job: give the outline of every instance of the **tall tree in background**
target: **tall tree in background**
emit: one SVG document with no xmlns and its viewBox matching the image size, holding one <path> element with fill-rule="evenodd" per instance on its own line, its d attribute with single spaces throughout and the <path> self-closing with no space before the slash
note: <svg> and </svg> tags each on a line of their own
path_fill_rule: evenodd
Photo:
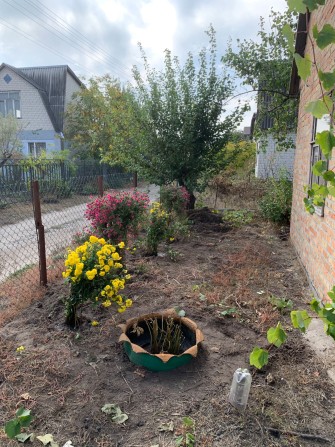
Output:
<svg viewBox="0 0 335 447">
<path fill-rule="evenodd" d="M 127 91 L 121 88 L 120 83 L 109 75 L 100 77 L 94 77 L 88 80 L 88 86 L 75 93 L 73 100 L 67 109 L 65 135 L 70 144 L 71 155 L 80 159 L 91 158 L 103 160 L 112 164 L 121 163 L 126 163 L 124 155 L 130 152 L 129 146 L 137 146 L 136 140 L 142 134 L 137 127 L 137 123 L 132 114 L 132 102 Z"/>
<path fill-rule="evenodd" d="M 183 67 L 177 57 L 173 57 L 169 50 L 165 50 L 164 70 L 158 71 L 151 67 L 142 48 L 141 52 L 145 73 L 144 79 L 138 67 L 134 67 L 133 73 L 136 83 L 133 94 L 137 101 L 138 112 L 137 117 L 144 135 L 141 146 L 136 149 L 135 157 L 139 171 L 152 182 L 161 185 L 177 181 L 180 185 L 185 186 L 191 195 L 193 207 L 195 200 L 194 193 L 199 186 L 198 179 L 213 167 L 213 162 L 217 154 L 227 143 L 232 132 L 240 122 L 243 111 L 239 108 L 227 116 L 223 104 L 233 93 L 233 84 L 221 67 L 219 74 L 216 56 L 216 35 L 212 26 L 207 33 L 209 38 L 209 49 L 201 49 L 196 62 L 190 52 Z"/>
<path fill-rule="evenodd" d="M 295 27 L 298 18 L 295 14 L 287 12 L 283 14 L 272 10 L 270 15 L 271 25 L 270 32 L 265 32 L 265 20 L 260 17 L 260 28 L 257 41 L 251 40 L 237 40 L 237 47 L 235 51 L 231 42 L 226 53 L 221 60 L 234 70 L 236 74 L 242 80 L 242 84 L 250 88 L 246 90 L 255 91 L 258 108 L 254 131 L 254 137 L 262 142 L 269 132 L 276 139 L 279 147 L 286 148 L 292 143 L 286 140 L 288 134 L 295 130 L 298 101 L 290 98 L 288 92 L 292 63 L 292 56 L 289 43 L 282 32 L 285 27 L 290 26 Z M 263 129 L 265 120 L 271 125 L 271 129 Z"/>
<path fill-rule="evenodd" d="M 22 154 L 21 150 L 22 148 L 22 144 L 20 139 L 19 134 L 22 129 L 22 126 L 18 119 L 16 119 L 13 115 L 9 115 L 5 117 L 0 113 L 0 167 L 4 165 L 11 159 L 16 157 L 21 158 Z"/>
</svg>

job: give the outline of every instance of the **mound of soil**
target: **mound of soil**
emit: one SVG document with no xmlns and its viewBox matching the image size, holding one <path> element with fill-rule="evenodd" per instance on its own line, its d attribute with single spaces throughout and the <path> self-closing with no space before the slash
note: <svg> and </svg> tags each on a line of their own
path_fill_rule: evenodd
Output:
<svg viewBox="0 0 335 447">
<path fill-rule="evenodd" d="M 230 225 L 224 222 L 223 222 L 221 213 L 215 213 L 207 207 L 203 207 L 198 209 L 188 210 L 187 215 L 195 231 L 200 232 L 212 231 L 217 232 L 226 232 L 232 229 Z"/>
</svg>

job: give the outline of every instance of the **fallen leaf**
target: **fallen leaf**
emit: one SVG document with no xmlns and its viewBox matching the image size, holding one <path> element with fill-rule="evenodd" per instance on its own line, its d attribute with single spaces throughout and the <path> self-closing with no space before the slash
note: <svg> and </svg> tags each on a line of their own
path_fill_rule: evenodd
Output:
<svg viewBox="0 0 335 447">
<path fill-rule="evenodd" d="M 37 436 L 36 439 L 40 440 L 44 446 L 49 445 L 47 444 L 51 443 L 49 444 L 54 443 L 53 435 L 52 434 L 48 434 L 41 436 Z M 53 447 L 55 447 L 54 445 Z"/>
<path fill-rule="evenodd" d="M 70 440 L 66 442 L 63 446 L 64 447 L 74 447 L 71 440 Z"/>
<path fill-rule="evenodd" d="M 33 433 L 28 434 L 26 433 L 21 433 L 17 435 L 16 434 L 15 438 L 17 441 L 23 443 L 32 437 Z"/>
<path fill-rule="evenodd" d="M 20 395 L 21 398 L 25 400 L 29 400 L 31 397 L 29 393 L 24 393 Z"/>
<path fill-rule="evenodd" d="M 162 423 L 158 428 L 159 431 L 169 431 L 173 432 L 174 430 L 174 426 L 173 421 L 171 421 L 167 423 Z"/>
</svg>

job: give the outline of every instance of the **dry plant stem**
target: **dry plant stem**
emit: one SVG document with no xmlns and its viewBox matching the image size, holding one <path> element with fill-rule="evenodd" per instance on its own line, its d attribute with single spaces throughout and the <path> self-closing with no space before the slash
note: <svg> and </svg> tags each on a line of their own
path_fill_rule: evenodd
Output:
<svg viewBox="0 0 335 447">
<path fill-rule="evenodd" d="M 292 431 L 282 430 L 276 428 L 270 427 L 265 427 L 270 433 L 275 435 L 279 434 L 295 436 L 305 439 L 314 440 L 319 442 L 330 443 L 331 441 L 327 438 L 322 437 L 318 435 L 309 434 L 305 433 Z"/>
</svg>

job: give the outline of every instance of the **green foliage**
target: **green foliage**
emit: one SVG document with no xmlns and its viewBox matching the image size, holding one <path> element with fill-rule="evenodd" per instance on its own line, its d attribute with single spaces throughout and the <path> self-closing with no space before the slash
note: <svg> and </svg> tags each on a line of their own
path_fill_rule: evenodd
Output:
<svg viewBox="0 0 335 447">
<path fill-rule="evenodd" d="M 233 210 L 229 211 L 224 211 L 223 218 L 224 221 L 232 224 L 232 226 L 237 228 L 248 224 L 252 221 L 253 217 L 253 213 L 247 210 Z"/>
<path fill-rule="evenodd" d="M 269 298 L 269 302 L 273 305 L 275 309 L 279 310 L 281 313 L 287 310 L 291 310 L 293 306 L 293 304 L 292 300 L 285 298 L 279 298 L 274 295 L 270 295 Z"/>
<path fill-rule="evenodd" d="M 195 445 L 195 434 L 194 436 L 195 423 L 193 419 L 189 417 L 184 417 L 183 420 L 182 430 L 182 434 L 178 436 L 175 440 L 175 443 L 176 447 L 194 447 Z"/>
<path fill-rule="evenodd" d="M 286 341 L 287 337 L 286 333 L 285 332 L 282 327 L 280 322 L 278 322 L 277 326 L 274 328 L 270 328 L 267 332 L 267 339 L 270 344 L 272 344 L 278 348 Z"/>
<path fill-rule="evenodd" d="M 167 318 L 162 316 L 161 318 L 156 317 L 154 318 L 145 320 L 146 325 L 150 334 L 150 345 L 151 347 L 150 352 L 153 354 L 166 353 L 174 355 L 179 355 L 181 352 L 181 347 L 184 340 L 184 336 L 182 331 L 180 319 L 175 319 L 171 317 Z M 137 326 L 133 328 L 136 333 L 138 327 Z"/>
<path fill-rule="evenodd" d="M 267 350 L 260 348 L 256 346 L 253 350 L 250 355 L 249 362 L 251 366 L 254 366 L 258 369 L 260 369 L 268 363 L 268 358 L 269 354 Z"/>
<path fill-rule="evenodd" d="M 333 104 L 330 98 L 326 96 L 327 97 L 323 97 L 323 99 L 319 99 L 315 101 L 310 101 L 305 108 L 306 111 L 311 113 L 312 115 L 318 119 L 320 119 L 325 115 L 329 114 L 332 109 L 332 104 Z"/>
<path fill-rule="evenodd" d="M 281 223 L 285 224 L 289 223 L 290 219 L 292 200 L 292 181 L 288 179 L 284 174 L 277 180 L 273 178 L 267 180 L 267 191 L 260 201 L 259 205 L 260 207 L 261 213 L 264 218 L 277 223 Z"/>
<path fill-rule="evenodd" d="M 31 414 L 31 411 L 22 407 L 21 407 L 16 411 L 15 416 L 17 416 L 13 419 L 8 421 L 5 425 L 4 429 L 6 434 L 10 439 L 14 439 L 18 437 L 20 435 L 21 429 L 29 426 L 33 418 Z"/>
<path fill-rule="evenodd" d="M 100 77 L 93 77 L 88 80 L 88 86 L 75 93 L 72 103 L 68 106 L 65 125 L 65 137 L 70 142 L 71 156 L 83 159 L 88 158 L 101 159 L 111 164 L 120 163 L 129 166 L 132 162 L 125 157 L 130 146 L 138 148 L 142 133 L 142 129 L 138 127 L 137 122 L 133 115 L 132 98 L 130 92 L 121 88 L 120 83 L 108 75 Z"/>
<path fill-rule="evenodd" d="M 169 234 L 169 214 L 161 208 L 161 204 L 157 202 L 153 202 L 150 212 L 149 221 L 147 231 L 146 240 L 147 250 L 147 254 L 157 256 L 158 248 L 159 243 L 166 239 Z"/>
<path fill-rule="evenodd" d="M 302 57 L 297 53 L 295 54 L 294 55 L 295 61 L 300 75 L 302 79 L 306 80 L 310 75 L 311 73 L 311 69 L 312 65 L 311 61 L 308 57 Z"/>
<path fill-rule="evenodd" d="M 5 117 L 0 113 L 0 167 L 4 165 L 9 160 L 15 158 L 22 158 L 22 145 L 21 141 L 19 137 L 19 132 L 23 130 L 20 120 L 16 119 L 13 115 L 9 115 Z"/>
<path fill-rule="evenodd" d="M 238 78 L 242 79 L 242 84 L 249 87 L 251 92 L 256 92 L 257 110 L 257 117 L 254 128 L 254 136 L 263 146 L 269 133 L 276 138 L 277 148 L 288 148 L 292 146 L 292 142 L 286 136 L 295 129 L 298 103 L 296 99 L 291 99 L 286 91 L 286 87 L 289 83 L 291 73 L 292 57 L 294 34 L 288 30 L 295 27 L 297 15 L 291 12 L 281 13 L 272 10 L 270 15 L 271 28 L 268 33 L 265 29 L 265 19 L 260 17 L 260 29 L 257 34 L 258 39 L 246 40 L 237 40 L 237 48 L 231 43 L 222 59 L 228 66 L 234 70 Z M 265 117 L 270 118 L 273 123 L 271 129 L 264 130 L 262 125 Z M 283 35 L 283 27 L 285 31 Z"/>
<path fill-rule="evenodd" d="M 212 167 L 215 156 L 228 142 L 232 131 L 242 119 L 242 110 L 238 108 L 231 114 L 227 115 L 223 105 L 233 92 L 233 84 L 229 75 L 224 72 L 218 73 L 218 64 L 216 58 L 216 38 L 214 30 L 211 26 L 208 32 L 209 46 L 201 50 L 196 64 L 193 56 L 190 52 L 183 67 L 177 57 L 173 57 L 169 50 L 165 50 L 164 69 L 159 71 L 151 67 L 142 48 L 141 51 L 145 74 L 144 78 L 136 66 L 133 71 L 136 86 L 133 93 L 137 100 L 139 112 L 137 116 L 139 127 L 144 131 L 144 145 L 141 149 L 141 153 L 135 148 L 132 153 L 138 167 L 138 171 L 152 182 L 161 185 L 177 181 L 179 185 L 185 186 L 191 195 L 191 208 L 195 200 L 193 193 L 198 187 L 198 179 Z"/>
<path fill-rule="evenodd" d="M 304 311 L 292 311 L 291 314 L 291 320 L 293 327 L 299 329 L 304 333 L 305 333 L 307 329 L 311 322 L 311 318 L 308 314 L 307 311 L 303 310 Z"/>
</svg>

